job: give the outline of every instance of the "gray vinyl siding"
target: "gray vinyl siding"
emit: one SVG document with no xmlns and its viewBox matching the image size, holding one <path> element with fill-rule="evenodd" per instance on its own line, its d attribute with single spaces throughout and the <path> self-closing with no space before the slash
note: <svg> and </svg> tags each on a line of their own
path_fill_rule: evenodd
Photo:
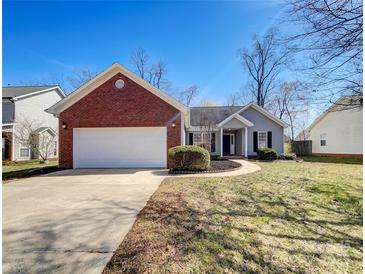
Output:
<svg viewBox="0 0 365 274">
<path fill-rule="evenodd" d="M 241 128 L 242 126 L 242 122 L 241 122 L 235 118 L 234 118 L 228 122 L 222 126 L 222 127 L 226 129 L 233 128 Z"/>
<path fill-rule="evenodd" d="M 272 131 L 272 147 L 279 153 L 284 153 L 284 128 L 264 115 L 252 108 L 247 108 L 244 112 L 240 113 L 241 116 L 252 122 L 254 126 L 248 128 L 248 155 L 256 155 L 256 152 L 253 151 L 253 131 Z"/>
<path fill-rule="evenodd" d="M 240 114 L 240 115 L 254 124 L 253 126 L 247 129 L 247 150 L 248 156 L 254 156 L 257 154 L 253 150 L 253 131 L 261 131 L 272 132 L 272 147 L 279 153 L 283 153 L 284 149 L 284 128 L 260 112 L 251 107 L 250 107 Z M 240 155 L 245 155 L 244 147 L 245 149 L 245 132 L 244 125 L 236 119 L 233 119 L 223 126 L 224 130 L 233 129 L 233 130 L 237 129 L 235 132 L 235 149 L 235 154 Z M 216 134 L 216 150 L 212 155 L 219 155 L 221 150 L 221 139 L 220 130 L 214 131 Z M 196 130 L 195 132 L 199 131 L 195 129 L 187 129 L 186 134 L 186 144 L 189 144 L 189 134 Z"/>
</svg>

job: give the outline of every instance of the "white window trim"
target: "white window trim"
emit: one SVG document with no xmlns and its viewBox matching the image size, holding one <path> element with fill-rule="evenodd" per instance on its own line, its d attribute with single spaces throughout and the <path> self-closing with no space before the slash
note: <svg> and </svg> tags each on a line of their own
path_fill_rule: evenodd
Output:
<svg viewBox="0 0 365 274">
<path fill-rule="evenodd" d="M 22 158 L 30 158 L 30 147 L 24 145 L 20 145 L 19 150 L 19 157 Z M 28 149 L 28 156 L 22 156 L 21 153 L 22 149 Z"/>
<path fill-rule="evenodd" d="M 216 146 L 214 146 L 215 150 L 215 151 L 211 151 L 211 147 L 212 135 L 213 133 L 216 134 L 215 132 L 193 132 L 193 145 L 199 145 L 197 146 L 204 144 L 204 139 L 203 135 L 205 134 L 209 134 L 210 138 L 209 139 L 209 150 L 207 150 L 211 153 L 215 153 L 216 152 Z M 195 142 L 195 137 L 196 135 L 200 135 L 200 142 Z M 217 137 L 215 135 L 215 143 Z"/>
<path fill-rule="evenodd" d="M 257 138 L 257 148 L 263 148 L 268 147 L 268 132 L 266 131 L 258 131 Z M 260 138 L 259 140 L 260 133 L 265 133 L 266 138 L 265 142 L 265 146 L 261 147 L 260 146 Z"/>
</svg>

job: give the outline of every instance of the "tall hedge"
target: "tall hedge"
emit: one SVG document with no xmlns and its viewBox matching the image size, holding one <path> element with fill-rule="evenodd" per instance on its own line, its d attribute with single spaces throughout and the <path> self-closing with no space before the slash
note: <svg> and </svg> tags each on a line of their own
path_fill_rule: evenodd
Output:
<svg viewBox="0 0 365 274">
<path fill-rule="evenodd" d="M 210 155 L 207 149 L 194 145 L 188 145 L 186 146 L 177 146 L 169 149 L 168 156 L 169 154 L 169 159 L 172 169 L 177 170 L 189 170 L 193 171 L 198 170 L 206 170 L 210 165 Z"/>
</svg>

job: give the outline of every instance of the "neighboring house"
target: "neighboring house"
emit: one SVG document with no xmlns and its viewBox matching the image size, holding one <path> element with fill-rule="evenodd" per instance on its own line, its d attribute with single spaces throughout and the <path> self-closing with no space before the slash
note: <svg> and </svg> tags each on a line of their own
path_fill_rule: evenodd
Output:
<svg viewBox="0 0 365 274">
<path fill-rule="evenodd" d="M 59 117 L 59 124 L 60 152 L 59 159 L 61 168 L 69 168 L 168 167 L 167 152 L 169 148 L 179 145 L 192 144 L 201 145 L 210 150 L 211 154 L 220 155 L 232 155 L 255 156 L 257 147 L 272 147 L 282 154 L 283 148 L 285 123 L 255 104 L 250 104 L 240 107 L 204 107 L 188 108 L 118 64 L 114 64 L 46 111 Z"/>
<path fill-rule="evenodd" d="M 9 86 L 2 88 L 2 159 L 18 161 L 23 160 L 35 159 L 39 158 L 38 152 L 30 149 L 29 143 L 29 138 L 33 138 L 31 144 L 37 145 L 43 147 L 39 147 L 38 151 L 42 151 L 44 144 L 43 140 L 50 136 L 57 137 L 58 127 L 58 119 L 52 115 L 44 111 L 65 97 L 63 91 L 57 86 Z M 58 157 L 58 139 L 55 138 L 47 149 L 52 151 L 52 157 Z M 25 135 L 29 135 L 27 140 Z"/>
<path fill-rule="evenodd" d="M 306 131 L 307 135 L 307 139 L 312 141 L 312 153 L 316 155 L 323 155 L 343 157 L 362 157 L 363 153 L 363 146 L 362 142 L 363 138 L 363 113 L 362 108 L 354 108 L 348 107 L 346 102 L 348 101 L 350 97 L 341 97 L 338 101 L 318 117 L 309 127 Z M 352 96 L 350 100 L 354 100 Z M 362 100 L 362 97 L 357 99 Z"/>
</svg>

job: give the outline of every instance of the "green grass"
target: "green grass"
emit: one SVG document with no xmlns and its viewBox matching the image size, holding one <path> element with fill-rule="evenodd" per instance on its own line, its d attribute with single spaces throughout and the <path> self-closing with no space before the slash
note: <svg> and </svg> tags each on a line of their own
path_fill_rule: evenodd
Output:
<svg viewBox="0 0 365 274">
<path fill-rule="evenodd" d="M 280 161 L 271 163 L 260 163 L 263 169 L 258 172 L 242 176 L 218 178 L 169 178 L 164 181 L 140 213 L 136 222 L 105 269 L 103 274 L 110 273 L 362 273 L 362 166 L 321 163 L 293 162 Z"/>
<path fill-rule="evenodd" d="M 6 180 L 16 178 L 20 178 L 43 173 L 54 171 L 57 169 L 58 165 L 58 161 L 56 160 L 50 160 L 48 164 L 42 164 L 37 160 L 29 160 L 27 161 L 11 162 L 7 162 L 3 161 L 2 170 L 3 180 Z"/>
<path fill-rule="evenodd" d="M 351 164 L 363 164 L 363 160 L 361 158 L 351 157 L 342 157 L 324 156 L 300 156 L 299 158 L 303 159 L 306 162 L 315 162 L 332 163 Z"/>
</svg>

